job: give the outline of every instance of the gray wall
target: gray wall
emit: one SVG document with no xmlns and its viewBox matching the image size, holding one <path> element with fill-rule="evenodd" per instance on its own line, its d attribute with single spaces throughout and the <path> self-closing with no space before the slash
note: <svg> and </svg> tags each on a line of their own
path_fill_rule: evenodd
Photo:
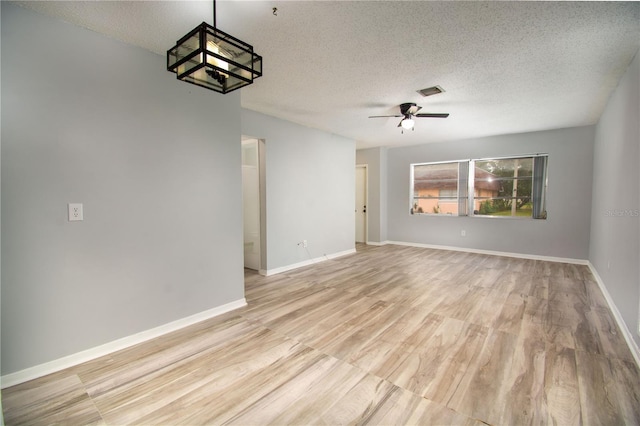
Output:
<svg viewBox="0 0 640 426">
<path fill-rule="evenodd" d="M 388 240 L 397 241 L 545 256 L 579 259 L 587 259 L 589 243 L 594 127 L 583 127 L 490 137 L 468 140 L 388 149 Z M 410 215 L 410 164 L 414 163 L 510 156 L 536 153 L 549 153 L 548 168 L 547 220 L 537 220 L 502 218 L 428 216 L 424 215 Z M 467 232 L 465 237 L 460 236 L 463 229 Z"/>
<path fill-rule="evenodd" d="M 638 333 L 640 286 L 640 205 L 640 123 L 640 55 L 637 55 L 613 94 L 596 128 L 594 154 L 593 197 L 589 259 L 601 278 L 627 326 L 639 346 L 640 340 Z"/>
<path fill-rule="evenodd" d="M 166 58 L 2 1 L 2 134 L 2 311 L 2 375 L 11 373 L 84 350 L 243 298 L 243 277 L 240 124 L 240 92 L 224 96 L 177 80 L 166 69 Z M 84 222 L 67 222 L 66 211 L 68 202 L 84 202 Z"/>
<path fill-rule="evenodd" d="M 299 125 L 252 111 L 242 109 L 242 134 L 265 140 L 265 152 L 267 266 L 262 269 L 272 270 L 286 267 L 312 259 L 353 249 L 355 245 L 355 216 L 354 212 L 355 182 L 355 141 Z M 303 240 L 309 241 L 307 250 L 297 244 Z"/>
<path fill-rule="evenodd" d="M 356 164 L 362 165 L 366 163 L 368 174 L 368 198 L 367 213 L 368 229 L 367 242 L 380 243 L 384 242 L 387 238 L 386 204 L 387 166 L 387 148 L 381 147 L 367 149 L 356 150 Z"/>
<path fill-rule="evenodd" d="M 4 425 L 3 411 L 2 406 L 2 401 L 1 390 L 0 393 L 0 425 Z M 1 279 L 0 282 L 0 319 L 1 317 L 1 298 L 2 300 L 1 293 Z M 2 347 L 1 338 L 1 331 L 0 334 L 0 354 L 1 352 L 1 345 Z M 0 220 L 1 218 L 1 196 L 0 198 Z M 2 13 L 1 14 L 2 7 L 0 7 L 0 23 L 1 19 Z M 1 261 L 0 263 L 0 277 L 1 275 Z M 1 79 L 1 68 L 0 66 L 0 81 Z M 1 119 L 0 117 L 0 130 L 1 128 Z M 1 148 L 0 150 L 0 161 L 1 159 Z M 1 248 L 0 249 L 0 260 L 1 258 Z M 1 138 L 0 136 L 0 148 L 1 146 Z M 0 356 L 0 365 L 1 363 L 1 354 Z M 0 187 L 1 185 L 1 177 L 0 179 Z M 1 110 L 1 105 L 0 108 Z M 1 231 L 0 234 L 1 236 Z M 1 243 L 0 246 L 1 247 Z"/>
</svg>

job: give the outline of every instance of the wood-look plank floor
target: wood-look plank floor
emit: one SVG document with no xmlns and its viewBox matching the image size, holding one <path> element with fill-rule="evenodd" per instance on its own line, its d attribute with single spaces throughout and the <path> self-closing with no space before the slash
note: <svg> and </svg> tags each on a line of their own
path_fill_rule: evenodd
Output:
<svg viewBox="0 0 640 426">
<path fill-rule="evenodd" d="M 358 246 L 358 253 L 270 277 L 245 273 L 247 307 L 58 373 L 3 390 L 4 417 L 6 424 L 382 424 L 550 424 L 567 425 L 640 424 L 640 373 L 598 287 L 586 266 L 397 246 Z"/>
</svg>

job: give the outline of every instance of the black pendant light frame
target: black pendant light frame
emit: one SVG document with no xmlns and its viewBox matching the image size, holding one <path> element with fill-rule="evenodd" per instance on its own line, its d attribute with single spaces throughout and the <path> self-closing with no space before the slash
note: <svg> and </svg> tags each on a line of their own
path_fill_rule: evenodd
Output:
<svg viewBox="0 0 640 426">
<path fill-rule="evenodd" d="M 167 70 L 176 73 L 177 79 L 225 94 L 251 84 L 255 78 L 262 76 L 262 57 L 254 52 L 252 46 L 216 28 L 216 4 L 213 0 L 213 26 L 203 22 L 178 41 L 175 46 L 167 51 Z"/>
</svg>

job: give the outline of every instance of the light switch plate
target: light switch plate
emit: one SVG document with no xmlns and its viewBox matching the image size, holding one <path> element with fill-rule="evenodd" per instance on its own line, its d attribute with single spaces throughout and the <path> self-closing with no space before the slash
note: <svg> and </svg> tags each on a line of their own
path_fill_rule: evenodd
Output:
<svg viewBox="0 0 640 426">
<path fill-rule="evenodd" d="M 81 203 L 69 203 L 68 206 L 68 220 L 71 221 L 83 221 L 83 204 Z"/>
</svg>

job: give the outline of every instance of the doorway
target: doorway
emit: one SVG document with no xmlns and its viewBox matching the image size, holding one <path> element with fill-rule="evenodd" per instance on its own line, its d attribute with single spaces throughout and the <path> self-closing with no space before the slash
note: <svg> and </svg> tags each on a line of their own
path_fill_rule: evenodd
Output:
<svg viewBox="0 0 640 426">
<path fill-rule="evenodd" d="M 356 181 L 355 212 L 356 219 L 355 230 L 355 241 L 358 243 L 366 243 L 367 239 L 367 214 L 366 216 L 367 208 L 367 165 L 356 165 Z"/>
<path fill-rule="evenodd" d="M 260 271 L 261 267 L 262 250 L 261 227 L 261 211 L 260 156 L 260 141 L 257 139 L 243 137 L 242 142 L 242 177 L 243 199 L 243 215 L 244 267 L 258 271 Z"/>
</svg>

